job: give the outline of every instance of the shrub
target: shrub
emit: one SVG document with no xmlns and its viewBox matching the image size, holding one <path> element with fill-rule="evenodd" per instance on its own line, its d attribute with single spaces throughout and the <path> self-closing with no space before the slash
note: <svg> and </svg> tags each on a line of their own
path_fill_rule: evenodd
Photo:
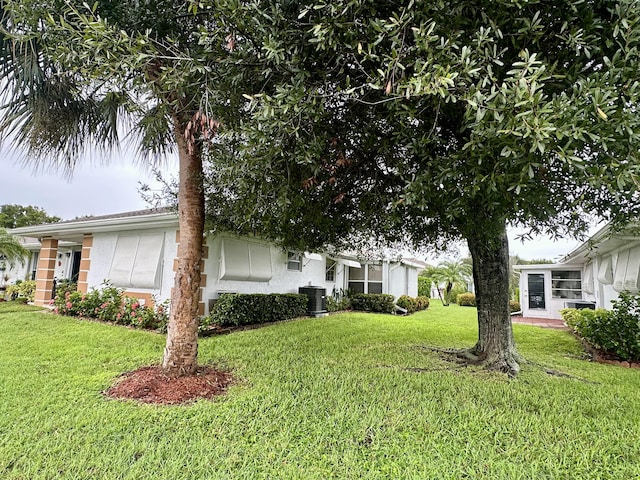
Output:
<svg viewBox="0 0 640 480">
<path fill-rule="evenodd" d="M 214 324 L 219 326 L 246 325 L 272 322 L 305 316 L 307 312 L 308 296 L 301 294 L 223 294 L 216 302 L 210 315 L 202 320 L 200 328 L 203 330 Z"/>
<path fill-rule="evenodd" d="M 512 300 L 509 302 L 510 308 L 510 313 L 517 312 L 521 311 L 521 305 L 519 301 Z"/>
<path fill-rule="evenodd" d="M 407 310 L 407 313 L 414 313 L 414 312 L 427 309 L 429 305 L 429 298 L 424 296 L 412 297 L 405 295 L 401 295 L 396 302 L 396 305 Z"/>
<path fill-rule="evenodd" d="M 14 300 L 19 299 L 24 302 L 32 302 L 34 301 L 36 286 L 36 281 L 31 280 L 29 281 L 18 281 L 13 285 L 7 286 L 6 293 L 9 298 Z"/>
<path fill-rule="evenodd" d="M 100 290 L 94 289 L 86 293 L 61 289 L 51 303 L 55 313 L 63 315 L 95 318 L 105 321 L 140 328 L 165 330 L 168 319 L 168 301 L 154 306 L 140 304 L 139 300 L 125 295 L 123 290 L 115 287 L 105 281 L 105 288 Z"/>
<path fill-rule="evenodd" d="M 432 280 L 431 278 L 419 276 L 418 279 L 418 295 L 423 296 L 429 298 L 431 294 Z"/>
<path fill-rule="evenodd" d="M 395 300 L 393 295 L 385 294 L 356 294 L 351 296 L 351 306 L 353 310 L 373 312 L 384 313 L 392 313 L 395 311 L 394 300 Z"/>
<path fill-rule="evenodd" d="M 466 292 L 467 291 L 467 287 L 466 285 L 462 285 L 455 283 L 448 296 L 446 296 L 445 300 L 449 303 L 456 303 L 458 295 Z"/>
<path fill-rule="evenodd" d="M 334 312 L 346 310 L 350 308 L 350 304 L 349 297 L 345 296 L 339 299 L 335 297 L 331 296 L 327 296 L 326 301 L 327 312 Z"/>
<path fill-rule="evenodd" d="M 476 298 L 474 293 L 468 292 L 463 292 L 465 293 L 458 294 L 456 298 L 456 302 L 461 306 L 470 306 L 475 307 L 476 305 Z"/>
<path fill-rule="evenodd" d="M 622 292 L 617 301 L 613 301 L 613 310 L 609 311 L 602 309 L 590 310 L 562 309 L 561 313 L 563 320 L 580 336 L 591 345 L 608 353 L 616 356 L 623 360 L 640 360 L 640 294 L 633 295 L 627 292 Z"/>
</svg>

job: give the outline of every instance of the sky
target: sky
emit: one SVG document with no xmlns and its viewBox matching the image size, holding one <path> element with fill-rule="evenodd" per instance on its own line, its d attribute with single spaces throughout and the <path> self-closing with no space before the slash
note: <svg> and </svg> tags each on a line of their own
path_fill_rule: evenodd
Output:
<svg viewBox="0 0 640 480">
<path fill-rule="evenodd" d="M 14 153 L 0 150 L 0 204 L 10 204 L 31 205 L 43 208 L 50 215 L 54 215 L 66 220 L 82 216 L 111 214 L 150 208 L 139 193 L 140 182 L 148 184 L 153 188 L 158 188 L 151 171 L 147 166 L 128 162 L 125 155 L 111 159 L 108 165 L 85 163 L 80 163 L 71 178 L 57 172 L 35 172 L 32 166 L 23 166 Z M 510 254 L 526 259 L 545 259 L 556 260 L 580 244 L 577 240 L 568 239 L 563 241 L 554 242 L 543 236 L 523 243 L 515 238 L 518 232 L 511 229 L 509 233 Z M 163 168 L 163 172 L 176 175 L 177 170 L 177 160 L 170 160 Z M 467 248 L 460 247 L 459 256 L 468 256 Z"/>
</svg>

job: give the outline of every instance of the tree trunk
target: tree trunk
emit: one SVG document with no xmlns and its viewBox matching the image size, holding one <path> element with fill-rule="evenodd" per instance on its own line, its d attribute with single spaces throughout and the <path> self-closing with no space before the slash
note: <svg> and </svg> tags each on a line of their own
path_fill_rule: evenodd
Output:
<svg viewBox="0 0 640 480">
<path fill-rule="evenodd" d="M 488 368 L 502 371 L 514 376 L 519 372 L 519 358 L 514 341 L 509 306 L 509 253 L 505 222 L 503 221 L 496 234 L 496 228 L 477 228 L 475 233 L 466 236 L 473 261 L 473 276 L 475 286 L 479 333 L 477 344 L 467 352 L 469 357 Z"/>
<path fill-rule="evenodd" d="M 170 376 L 182 376 L 194 373 L 197 367 L 198 332 L 199 318 L 198 308 L 201 276 L 201 267 L 204 226 L 204 200 L 201 150 L 196 144 L 190 152 L 184 137 L 184 130 L 178 120 L 174 120 L 174 132 L 177 140 L 179 159 L 179 185 L 178 198 L 179 220 L 179 237 L 178 262 L 172 295 L 167 337 L 162 366 L 165 373 Z"/>
</svg>

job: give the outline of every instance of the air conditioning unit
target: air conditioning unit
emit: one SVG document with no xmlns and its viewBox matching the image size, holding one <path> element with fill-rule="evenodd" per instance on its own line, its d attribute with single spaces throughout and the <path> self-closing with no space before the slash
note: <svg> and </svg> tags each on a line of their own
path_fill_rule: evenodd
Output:
<svg viewBox="0 0 640 480">
<path fill-rule="evenodd" d="M 577 302 L 565 302 L 565 304 L 566 308 L 585 309 L 589 309 L 594 310 L 596 306 L 597 305 L 593 302 L 575 301 Z"/>
<path fill-rule="evenodd" d="M 308 299 L 308 304 L 307 311 L 310 316 L 319 317 L 328 315 L 326 307 L 326 289 L 318 286 L 306 286 L 304 287 L 299 287 L 299 293 L 307 295 Z"/>
</svg>

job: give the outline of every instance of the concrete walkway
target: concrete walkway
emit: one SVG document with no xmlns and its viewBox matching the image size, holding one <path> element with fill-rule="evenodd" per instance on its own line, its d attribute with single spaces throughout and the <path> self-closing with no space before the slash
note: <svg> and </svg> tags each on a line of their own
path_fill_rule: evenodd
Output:
<svg viewBox="0 0 640 480">
<path fill-rule="evenodd" d="M 526 324 L 545 328 L 562 329 L 567 329 L 567 328 L 563 320 L 555 319 L 540 318 L 536 318 L 517 316 L 512 316 L 512 323 Z"/>
</svg>

